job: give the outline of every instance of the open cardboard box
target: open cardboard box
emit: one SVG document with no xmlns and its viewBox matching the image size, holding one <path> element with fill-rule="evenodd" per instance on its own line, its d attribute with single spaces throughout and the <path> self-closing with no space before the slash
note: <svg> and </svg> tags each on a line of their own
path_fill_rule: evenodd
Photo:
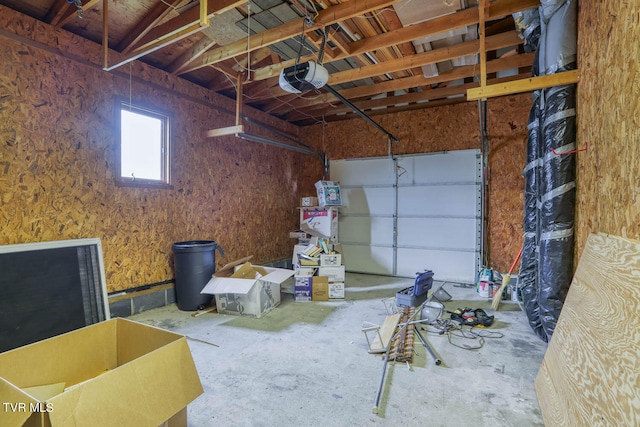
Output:
<svg viewBox="0 0 640 427">
<path fill-rule="evenodd" d="M 250 263 L 251 255 L 227 264 L 214 274 L 210 281 L 206 284 L 201 293 L 214 295 L 216 303 L 216 308 L 219 313 L 233 314 L 259 318 L 280 304 L 281 300 L 280 285 L 294 274 L 293 270 L 278 268 L 257 266 Z"/>
<path fill-rule="evenodd" d="M 120 318 L 116 318 L 5 352 L 0 354 L 0 426 L 150 426 L 186 426 L 186 405 L 204 393 L 185 336 Z"/>
</svg>

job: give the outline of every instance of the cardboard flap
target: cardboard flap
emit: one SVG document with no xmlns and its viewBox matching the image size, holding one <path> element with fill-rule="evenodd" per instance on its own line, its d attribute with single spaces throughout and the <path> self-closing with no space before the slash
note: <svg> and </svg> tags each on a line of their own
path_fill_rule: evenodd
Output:
<svg viewBox="0 0 640 427">
<path fill-rule="evenodd" d="M 253 255 L 252 255 L 233 261 L 224 265 L 221 269 L 214 273 L 213 277 L 228 277 L 232 275 L 236 266 L 244 263 L 252 259 Z"/>
<path fill-rule="evenodd" d="M 312 228 L 305 222 L 300 225 L 301 230 L 302 230 L 316 238 L 320 237 L 321 238 L 330 239 L 330 236 L 327 236 Z"/>
<path fill-rule="evenodd" d="M 290 277 L 291 277 L 296 273 L 292 270 L 282 269 L 275 269 L 267 274 L 267 275 L 261 278 L 262 281 L 267 281 L 272 283 L 276 283 L 280 284 Z"/>
<path fill-rule="evenodd" d="M 25 393 L 25 392 L 0 378 L 0 394 L 3 405 L 0 408 L 0 425 L 5 426 L 22 426 L 31 415 L 31 405 L 37 403 L 37 401 Z M 17 405 L 24 405 L 19 408 Z M 10 405 L 7 409 L 6 404 Z M 12 409 L 11 405 L 14 405 Z"/>
<path fill-rule="evenodd" d="M 55 396 L 63 392 L 65 388 L 66 383 L 62 382 L 63 383 L 50 384 L 25 388 L 23 390 L 31 396 L 36 399 L 40 401 L 46 401 Z"/>
<path fill-rule="evenodd" d="M 234 278 L 249 279 L 253 280 L 257 279 L 264 275 L 264 274 L 259 273 L 256 269 L 252 267 L 251 263 L 246 262 L 229 277 Z"/>
<path fill-rule="evenodd" d="M 152 352 L 139 359 L 130 362 L 89 382 L 54 397 L 50 400 L 55 410 L 49 413 L 52 427 L 67 425 L 100 427 L 118 425 L 155 426 L 159 425 L 176 414 L 203 392 L 199 378 L 185 338 L 181 339 L 164 347 L 162 351 Z"/>
<path fill-rule="evenodd" d="M 213 277 L 205 286 L 201 292 L 204 294 L 219 294 L 224 293 L 247 294 L 255 284 L 254 280 L 234 278 L 219 277 Z"/>
</svg>

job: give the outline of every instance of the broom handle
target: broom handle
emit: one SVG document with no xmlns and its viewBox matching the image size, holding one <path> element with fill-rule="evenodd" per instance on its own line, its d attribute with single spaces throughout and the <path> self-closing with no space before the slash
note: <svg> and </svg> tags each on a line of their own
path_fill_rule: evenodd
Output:
<svg viewBox="0 0 640 427">
<path fill-rule="evenodd" d="M 521 247 L 519 252 L 510 269 L 508 273 L 510 276 L 521 256 L 523 251 L 523 247 Z"/>
</svg>

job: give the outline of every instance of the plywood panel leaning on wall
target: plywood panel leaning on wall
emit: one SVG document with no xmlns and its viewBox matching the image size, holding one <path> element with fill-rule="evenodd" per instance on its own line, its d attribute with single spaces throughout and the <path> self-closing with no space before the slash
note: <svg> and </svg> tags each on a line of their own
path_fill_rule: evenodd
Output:
<svg viewBox="0 0 640 427">
<path fill-rule="evenodd" d="M 640 241 L 602 234 L 589 236 L 552 338 L 535 382 L 535 387 L 546 426 L 640 426 L 640 370 L 638 364 L 640 352 L 640 329 L 638 319 L 640 305 Z"/>
</svg>

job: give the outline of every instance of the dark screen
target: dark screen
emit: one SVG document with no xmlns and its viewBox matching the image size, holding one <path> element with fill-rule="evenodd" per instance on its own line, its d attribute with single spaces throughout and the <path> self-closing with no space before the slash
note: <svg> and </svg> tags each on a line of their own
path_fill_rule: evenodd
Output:
<svg viewBox="0 0 640 427">
<path fill-rule="evenodd" d="M 88 291 L 82 287 L 95 286 L 95 283 L 81 283 L 87 281 L 85 251 L 76 247 L 57 248 L 0 254 L 0 352 L 31 343 L 83 327 L 92 322 L 86 315 L 87 308 L 86 297 L 87 292 L 95 294 L 95 290 Z"/>
</svg>

